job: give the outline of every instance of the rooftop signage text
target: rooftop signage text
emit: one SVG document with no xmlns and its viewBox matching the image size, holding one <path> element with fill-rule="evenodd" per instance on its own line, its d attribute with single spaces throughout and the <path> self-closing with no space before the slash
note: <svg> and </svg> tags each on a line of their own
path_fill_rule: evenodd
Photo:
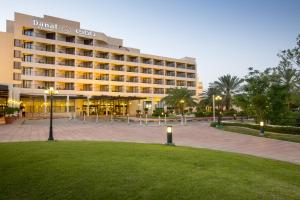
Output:
<svg viewBox="0 0 300 200">
<path fill-rule="evenodd" d="M 35 19 L 33 21 L 33 25 L 39 28 L 44 29 L 53 30 L 57 30 L 65 32 L 71 32 L 71 28 L 67 26 L 65 26 L 59 25 L 55 23 L 51 23 L 42 21 Z M 75 33 L 80 35 L 96 37 L 96 33 L 92 31 L 81 29 L 75 29 Z"/>
</svg>

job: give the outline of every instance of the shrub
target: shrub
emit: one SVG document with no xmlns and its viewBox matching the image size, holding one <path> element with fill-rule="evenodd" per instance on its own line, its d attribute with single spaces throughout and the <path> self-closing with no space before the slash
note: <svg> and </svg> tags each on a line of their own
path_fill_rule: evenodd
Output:
<svg viewBox="0 0 300 200">
<path fill-rule="evenodd" d="M 165 113 L 164 110 L 163 108 L 157 108 L 153 111 L 152 116 L 157 117 L 159 116 L 164 117 L 165 114 L 168 116 L 168 112 Z"/>
<path fill-rule="evenodd" d="M 4 109 L 4 114 L 7 115 L 11 115 L 15 113 L 15 112 L 19 112 L 19 108 L 7 107 Z"/>
<path fill-rule="evenodd" d="M 213 113 L 212 112 L 198 111 L 194 113 L 196 117 L 209 117 L 213 116 Z"/>
<path fill-rule="evenodd" d="M 279 126 L 265 125 L 264 128 L 265 131 L 273 132 L 277 133 L 281 133 L 290 134 L 300 135 L 300 129 L 299 127 L 285 126 Z M 259 130 L 260 129 L 260 125 L 258 124 L 238 123 L 234 122 L 235 123 L 227 122 L 222 122 L 222 125 L 225 126 L 234 126 L 245 127 Z M 211 124 L 211 126 L 215 125 L 213 121 Z"/>
</svg>

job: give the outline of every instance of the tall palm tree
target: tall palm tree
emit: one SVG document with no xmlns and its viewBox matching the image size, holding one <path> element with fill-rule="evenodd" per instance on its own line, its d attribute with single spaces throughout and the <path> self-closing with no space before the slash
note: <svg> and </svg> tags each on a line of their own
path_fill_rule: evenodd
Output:
<svg viewBox="0 0 300 200">
<path fill-rule="evenodd" d="M 193 94 L 186 88 L 172 88 L 174 89 L 170 89 L 168 93 L 168 96 L 164 97 L 161 101 L 164 101 L 166 105 L 172 106 L 173 107 L 177 110 L 181 110 L 182 113 L 185 106 L 191 107 L 196 105 L 195 99 L 193 98 Z"/>
<path fill-rule="evenodd" d="M 228 74 L 218 78 L 218 81 L 215 81 L 214 83 L 224 96 L 224 101 L 226 109 L 227 110 L 229 110 L 231 107 L 232 95 L 236 93 L 240 88 L 240 86 L 243 81 L 243 79 L 241 79 L 236 76 L 232 76 L 229 74 Z"/>
</svg>

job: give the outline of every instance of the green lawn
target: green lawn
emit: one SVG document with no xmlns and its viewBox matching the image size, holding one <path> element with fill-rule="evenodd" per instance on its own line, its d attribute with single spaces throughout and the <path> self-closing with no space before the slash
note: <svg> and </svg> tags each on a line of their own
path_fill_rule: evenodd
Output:
<svg viewBox="0 0 300 200">
<path fill-rule="evenodd" d="M 0 199 L 26 199 L 30 200 L 53 199 L 111 199 L 116 200 L 123 199 L 170 199 L 207 200 L 262 199 L 300 199 L 300 165 L 293 164 L 250 156 L 200 149 L 147 144 L 100 142 L 28 142 L 24 143 L 0 143 Z"/>
<path fill-rule="evenodd" d="M 288 141 L 300 143 L 300 135 L 288 134 L 279 133 L 267 132 L 265 131 L 264 137 L 275 139 Z M 235 132 L 238 133 L 250 135 L 259 136 L 259 130 L 244 127 L 232 126 L 224 126 L 223 129 L 225 131 Z"/>
</svg>

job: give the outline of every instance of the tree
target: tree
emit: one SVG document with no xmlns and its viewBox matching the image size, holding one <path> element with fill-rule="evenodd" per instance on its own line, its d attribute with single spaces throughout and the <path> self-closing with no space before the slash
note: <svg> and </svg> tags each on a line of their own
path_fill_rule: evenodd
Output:
<svg viewBox="0 0 300 200">
<path fill-rule="evenodd" d="M 164 101 L 165 103 L 166 104 L 173 107 L 178 111 L 180 108 L 182 113 L 183 111 L 183 107 L 186 106 L 191 107 L 196 105 L 195 98 L 194 100 L 193 95 L 191 91 L 190 91 L 186 88 L 172 88 L 174 89 L 170 89 L 168 93 L 168 96 L 164 97 L 161 101 Z"/>
<path fill-rule="evenodd" d="M 227 110 L 229 110 L 231 107 L 232 95 L 233 95 L 238 91 L 239 91 L 241 83 L 245 80 L 239 78 L 236 76 L 232 76 L 229 74 L 222 76 L 216 81 L 214 83 L 216 86 L 224 96 L 224 101 L 226 109 Z"/>
<path fill-rule="evenodd" d="M 270 69 L 269 68 L 262 72 L 252 69 L 254 68 L 249 68 L 249 72 L 248 74 L 245 78 L 246 83 L 244 87 L 244 91 L 247 93 L 249 100 L 249 105 L 250 107 L 253 111 L 257 122 L 260 121 L 266 121 L 269 113 L 269 104 L 268 91 L 270 87 L 271 83 Z"/>
</svg>

